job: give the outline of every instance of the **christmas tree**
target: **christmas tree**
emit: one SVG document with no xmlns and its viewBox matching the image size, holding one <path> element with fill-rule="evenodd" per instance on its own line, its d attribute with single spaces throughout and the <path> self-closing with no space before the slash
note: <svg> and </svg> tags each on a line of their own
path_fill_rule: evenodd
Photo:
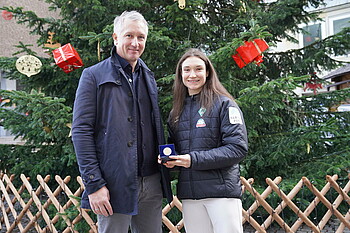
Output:
<svg viewBox="0 0 350 233">
<path fill-rule="evenodd" d="M 242 164 L 242 176 L 262 179 L 279 175 L 290 178 L 308 175 L 318 178 L 330 173 L 347 173 L 349 157 L 349 114 L 324 111 L 324 109 L 336 105 L 349 98 L 349 90 L 337 91 L 299 98 L 294 92 L 295 88 L 304 86 L 315 72 L 332 69 L 342 64 L 332 59 L 332 55 L 346 54 L 349 50 L 350 28 L 345 28 L 336 35 L 316 41 L 305 47 L 284 52 L 263 51 L 263 63 L 257 65 L 252 62 L 239 69 L 232 56 L 240 46 L 255 39 L 262 39 L 271 47 L 283 39 L 297 41 L 290 34 L 303 31 L 298 25 L 317 19 L 317 14 L 306 11 L 307 7 L 319 7 L 323 2 L 319 0 L 282 0 L 267 2 L 250 0 L 230 1 L 224 0 L 212 1 L 196 0 L 186 1 L 186 6 L 182 9 L 178 6 L 178 2 L 133 0 L 129 1 L 87 1 L 45 0 L 51 5 L 50 9 L 60 11 L 60 19 L 40 18 L 33 12 L 10 6 L 0 8 L 13 13 L 13 20 L 28 26 L 33 34 L 40 35 L 36 46 L 45 47 L 51 32 L 54 32 L 54 40 L 62 45 L 70 43 L 77 51 L 82 59 L 84 67 L 88 67 L 109 56 L 112 45 L 113 19 L 125 10 L 136 10 L 143 14 L 150 25 L 150 29 L 145 52 L 142 58 L 155 74 L 159 85 L 160 103 L 165 121 L 171 107 L 171 87 L 176 64 L 179 58 L 187 48 L 194 47 L 200 48 L 208 54 L 213 62 L 221 80 L 242 108 L 248 129 L 250 146 L 249 154 Z M 72 110 L 76 87 L 83 67 L 65 74 L 54 62 L 53 57 L 40 59 L 42 65 L 40 73 L 28 77 L 17 70 L 15 64 L 20 55 L 36 55 L 29 46 L 19 42 L 19 51 L 12 57 L 1 57 L 0 68 L 6 72 L 7 78 L 19 80 L 24 87 L 24 91 L 1 91 L 2 100 L 0 118 L 3 126 L 15 135 L 23 137 L 26 141 L 25 146 L 2 145 L 0 150 L 1 168 L 12 173 L 78 175 L 73 147 L 69 136 Z"/>
</svg>

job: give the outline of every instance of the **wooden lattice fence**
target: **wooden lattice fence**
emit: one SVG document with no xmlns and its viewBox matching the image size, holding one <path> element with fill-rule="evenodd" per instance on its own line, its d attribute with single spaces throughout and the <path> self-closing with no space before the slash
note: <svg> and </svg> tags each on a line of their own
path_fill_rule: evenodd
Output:
<svg viewBox="0 0 350 233">
<path fill-rule="evenodd" d="M 248 208 L 243 209 L 242 213 L 244 226 L 250 226 L 258 232 L 268 232 L 272 224 L 287 232 L 297 232 L 302 225 L 306 226 L 313 232 L 321 232 L 332 219 L 341 222 L 333 232 L 343 232 L 345 228 L 350 229 L 349 195 L 350 183 L 348 179 L 343 188 L 337 183 L 338 175 L 325 177 L 327 181 L 320 192 L 311 181 L 304 176 L 287 195 L 279 186 L 282 180 L 279 176 L 273 180 L 266 178 L 267 188 L 260 193 L 253 186 L 253 179 L 241 178 L 244 196 L 243 202 L 251 200 Z M 70 183 L 71 178 L 67 177 L 63 179 L 59 176 L 55 176 L 56 189 L 52 191 L 49 187 L 50 176 L 43 177 L 39 175 L 36 177 L 38 182 L 37 188 L 33 188 L 28 177 L 22 174 L 18 182 L 13 175 L 0 174 L 0 232 L 97 232 L 96 216 L 90 211 L 80 208 L 80 199 L 84 186 L 80 177 L 76 179 L 77 183 Z M 163 222 L 168 233 L 184 232 L 182 219 L 175 222 L 167 216 L 174 209 L 182 210 L 182 204 L 175 196 L 174 201 L 163 208 Z M 305 188 L 313 197 L 308 201 L 308 205 L 303 207 L 297 195 L 305 192 Z M 318 220 L 311 216 L 321 204 L 326 209 L 321 216 L 316 216 Z M 267 202 L 272 195 L 279 200 L 274 204 Z M 331 201 L 327 196 L 330 192 L 335 193 Z M 74 192 L 68 187 L 69 182 L 71 186 L 78 187 Z M 262 210 L 265 214 L 265 219 L 260 219 Z M 20 187 L 16 188 L 13 183 L 21 183 Z M 286 220 L 284 214 L 287 210 L 289 212 Z"/>
</svg>

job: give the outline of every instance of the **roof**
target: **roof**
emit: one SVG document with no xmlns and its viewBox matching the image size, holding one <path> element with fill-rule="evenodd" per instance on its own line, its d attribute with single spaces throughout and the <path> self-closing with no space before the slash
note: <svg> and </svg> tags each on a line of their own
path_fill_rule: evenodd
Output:
<svg viewBox="0 0 350 233">
<path fill-rule="evenodd" d="M 347 65 L 346 65 L 337 69 L 323 77 L 323 79 L 330 79 L 338 77 L 343 75 L 346 74 L 350 73 L 350 64 L 349 64 Z"/>
</svg>

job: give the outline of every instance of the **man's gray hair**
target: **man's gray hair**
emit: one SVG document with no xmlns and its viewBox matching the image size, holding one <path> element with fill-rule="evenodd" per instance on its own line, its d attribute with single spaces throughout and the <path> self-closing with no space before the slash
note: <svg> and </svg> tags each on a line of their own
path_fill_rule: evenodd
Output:
<svg viewBox="0 0 350 233">
<path fill-rule="evenodd" d="M 121 15 L 116 17 L 114 20 L 114 33 L 117 33 L 115 34 L 120 35 L 122 28 L 123 30 L 123 25 L 126 20 L 138 21 L 144 24 L 146 29 L 146 33 L 148 34 L 148 24 L 143 15 L 136 11 L 124 11 Z"/>
</svg>

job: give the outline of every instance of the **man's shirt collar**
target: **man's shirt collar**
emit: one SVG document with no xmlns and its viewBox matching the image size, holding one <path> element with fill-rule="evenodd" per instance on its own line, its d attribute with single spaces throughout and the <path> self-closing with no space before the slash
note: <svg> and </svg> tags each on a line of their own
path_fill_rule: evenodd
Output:
<svg viewBox="0 0 350 233">
<path fill-rule="evenodd" d="M 131 66 L 129 63 L 130 62 L 128 62 L 117 53 L 116 54 L 117 58 L 123 70 L 126 71 L 129 69 L 131 70 L 132 67 Z M 134 71 L 137 71 L 139 69 L 140 65 L 139 66 L 139 61 L 137 61 Z M 127 67 L 129 66 L 129 68 Z"/>
</svg>

